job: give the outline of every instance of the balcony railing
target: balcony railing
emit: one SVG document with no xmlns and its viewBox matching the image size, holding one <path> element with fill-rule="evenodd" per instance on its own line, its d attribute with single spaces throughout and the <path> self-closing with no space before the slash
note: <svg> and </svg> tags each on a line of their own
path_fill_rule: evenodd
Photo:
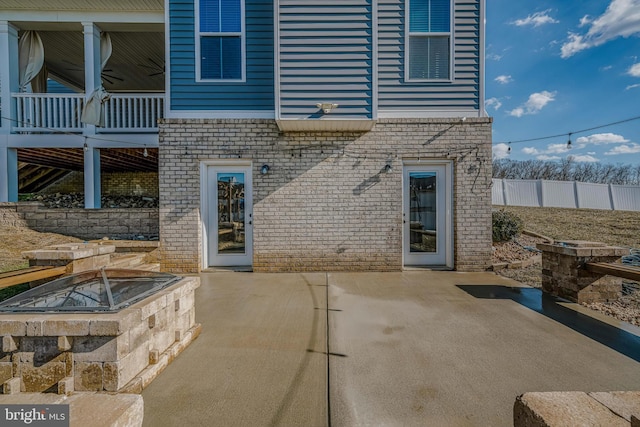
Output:
<svg viewBox="0 0 640 427">
<path fill-rule="evenodd" d="M 12 130 L 19 133 L 42 132 L 61 132 L 78 133 L 82 132 L 86 125 L 81 121 L 82 111 L 85 102 L 83 94 L 49 94 L 17 93 L 11 95 L 16 103 L 16 116 Z M 158 131 L 157 120 L 163 117 L 164 107 L 164 94 L 111 94 L 110 99 L 104 104 L 105 114 L 105 127 L 96 127 L 96 132 L 101 133 L 146 132 L 150 133 Z"/>
</svg>

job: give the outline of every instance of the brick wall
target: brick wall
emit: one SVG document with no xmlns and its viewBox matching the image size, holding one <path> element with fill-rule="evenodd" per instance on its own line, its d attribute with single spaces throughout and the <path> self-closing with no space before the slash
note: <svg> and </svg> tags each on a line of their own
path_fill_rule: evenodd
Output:
<svg viewBox="0 0 640 427">
<path fill-rule="evenodd" d="M 221 159 L 244 159 L 253 161 L 254 221 L 254 246 L 253 265 L 255 271 L 400 270 L 402 265 L 402 161 L 412 159 L 454 160 L 454 267 L 461 271 L 483 270 L 488 266 L 491 253 L 491 119 L 468 119 L 464 122 L 445 119 L 410 119 L 380 120 L 370 133 L 339 132 L 280 133 L 274 120 L 208 119 L 167 119 L 160 122 L 160 151 L 159 156 L 161 259 L 163 269 L 178 272 L 197 272 L 202 266 L 202 238 L 200 214 L 200 162 Z M 272 167 L 267 175 L 260 175 L 259 168 L 265 163 Z M 390 174 L 382 171 L 388 159 L 394 162 Z"/>
<path fill-rule="evenodd" d="M 158 235 L 158 210 L 149 208 L 105 209 L 86 210 L 82 209 L 46 209 L 38 202 L 20 202 L 15 205 L 18 213 L 23 216 L 26 226 L 36 231 L 57 233 L 76 237 L 87 240 L 108 237 L 118 239 L 131 239 L 141 235 L 146 237 Z"/>
<path fill-rule="evenodd" d="M 155 172 L 114 172 L 114 173 L 101 173 L 101 189 L 103 195 L 119 196 L 126 195 L 133 195 L 149 197 L 158 197 L 158 174 Z M 41 193 L 47 194 L 64 193 L 62 194 L 75 193 L 84 193 L 84 181 L 83 172 L 74 171 L 48 187 Z"/>
</svg>

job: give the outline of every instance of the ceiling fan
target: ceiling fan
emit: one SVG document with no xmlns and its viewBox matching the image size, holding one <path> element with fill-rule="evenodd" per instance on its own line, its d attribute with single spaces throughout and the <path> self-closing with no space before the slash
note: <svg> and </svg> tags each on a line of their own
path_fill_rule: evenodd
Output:
<svg viewBox="0 0 640 427">
<path fill-rule="evenodd" d="M 165 62 L 163 61 L 160 63 L 156 61 L 151 58 L 147 58 L 151 65 L 142 64 L 138 64 L 138 66 L 145 68 L 149 70 L 149 74 L 146 75 L 150 77 L 166 74 L 165 73 Z"/>
<path fill-rule="evenodd" d="M 112 85 L 113 85 L 115 80 L 122 82 L 125 80 L 113 74 L 114 70 L 112 69 L 104 69 L 101 73 L 101 79 Z M 78 65 L 67 60 L 62 61 L 65 62 L 73 66 L 75 68 L 66 68 L 66 70 L 80 72 L 80 71 L 84 72 L 84 69 L 79 66 Z"/>
</svg>

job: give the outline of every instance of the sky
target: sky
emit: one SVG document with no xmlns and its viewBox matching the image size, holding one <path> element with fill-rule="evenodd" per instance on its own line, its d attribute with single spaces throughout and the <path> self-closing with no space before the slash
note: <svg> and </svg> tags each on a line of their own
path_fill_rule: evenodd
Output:
<svg viewBox="0 0 640 427">
<path fill-rule="evenodd" d="M 572 155 L 573 161 L 640 165 L 640 4 L 640 0 L 541 0 L 535 1 L 487 0 L 486 29 L 486 84 L 485 105 L 488 113 L 493 119 L 493 158 L 509 158 L 515 160 L 560 160 Z M 639 119 L 588 131 L 581 130 L 633 118 Z M 554 136 L 559 136 L 538 141 L 518 142 L 522 140 Z M 570 138 L 571 148 L 566 147 Z"/>
</svg>

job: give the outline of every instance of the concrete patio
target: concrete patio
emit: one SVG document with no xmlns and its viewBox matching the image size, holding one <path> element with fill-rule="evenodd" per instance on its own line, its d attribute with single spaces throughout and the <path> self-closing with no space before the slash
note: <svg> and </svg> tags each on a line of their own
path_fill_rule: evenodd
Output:
<svg viewBox="0 0 640 427">
<path fill-rule="evenodd" d="M 489 273 L 410 271 L 399 273 L 349 273 L 265 274 L 228 272 L 202 274 L 202 285 L 197 291 L 197 321 L 203 324 L 202 334 L 143 392 L 146 426 L 202 425 L 239 426 L 283 425 L 293 426 L 422 425 L 513 425 L 512 410 L 516 395 L 530 391 L 589 391 L 638 390 L 640 382 L 640 329 L 569 303 L 560 303 L 518 283 Z"/>
</svg>

